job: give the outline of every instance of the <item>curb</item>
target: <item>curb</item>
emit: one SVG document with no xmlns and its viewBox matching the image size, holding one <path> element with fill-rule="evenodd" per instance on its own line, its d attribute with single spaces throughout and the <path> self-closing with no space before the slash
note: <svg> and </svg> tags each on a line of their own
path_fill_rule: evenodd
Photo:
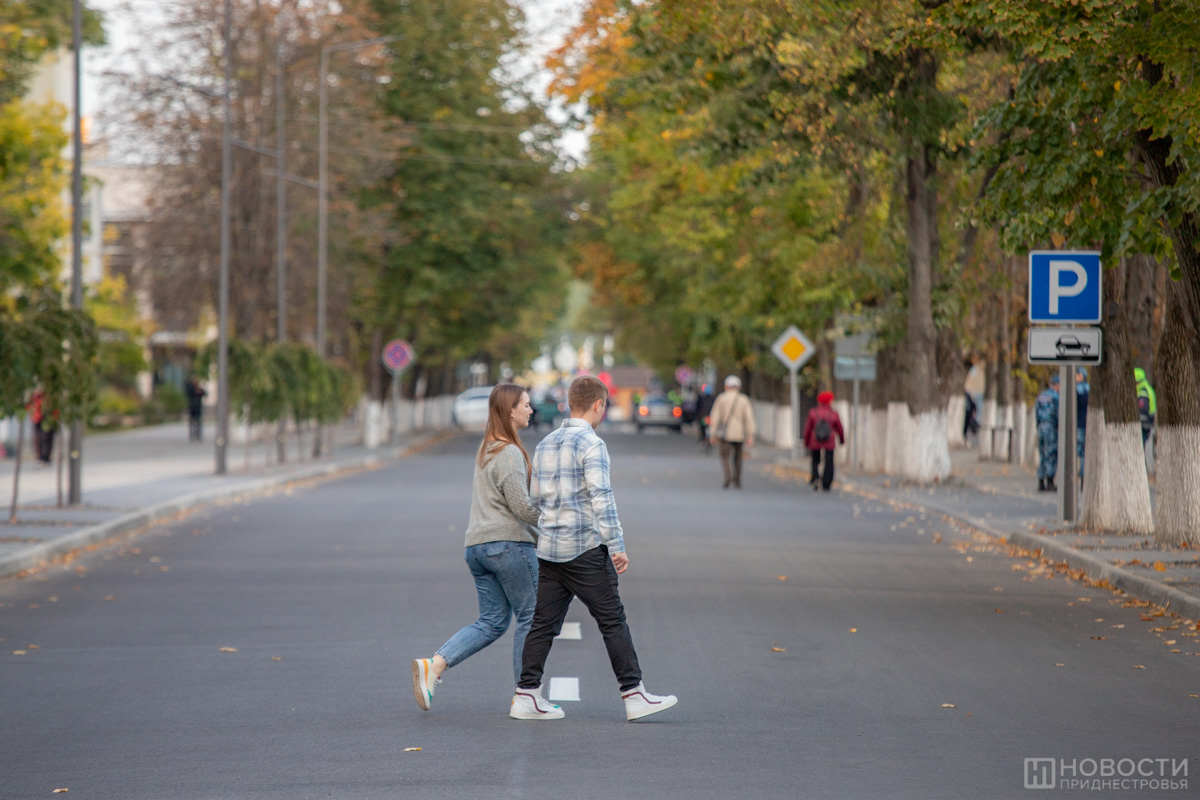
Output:
<svg viewBox="0 0 1200 800">
<path fill-rule="evenodd" d="M 1068 564 L 1071 568 L 1082 570 L 1095 580 L 1108 582 L 1111 587 L 1164 607 L 1192 620 L 1200 620 L 1200 599 L 1163 583 L 1121 568 L 1093 555 L 1061 543 L 1051 537 L 1028 532 L 1004 532 L 983 521 L 953 512 L 917 499 L 899 498 L 938 513 L 1014 545 L 1033 551 L 1039 551 L 1043 557 Z"/>
<path fill-rule="evenodd" d="M 339 474 L 383 465 L 388 462 L 419 451 L 446 436 L 450 431 L 439 431 L 378 455 L 361 456 L 352 460 L 322 464 L 242 484 L 186 494 L 87 528 L 0 557 L 0 579 L 31 569 L 43 566 L 56 557 L 137 529 L 157 524 L 177 515 L 237 497 L 259 495 L 277 487 L 304 480 L 333 477 Z"/>
<path fill-rule="evenodd" d="M 1093 555 L 1063 544 L 1050 537 L 1028 532 L 1004 532 L 983 521 L 944 509 L 923 499 L 899 497 L 895 499 L 928 509 L 1007 542 L 1034 551 L 1040 551 L 1043 557 L 1067 563 L 1071 568 L 1082 570 L 1095 580 L 1105 580 L 1112 587 L 1164 607 L 1192 620 L 1200 620 L 1200 598 L 1194 597 L 1174 587 L 1118 567 Z M 858 494 L 865 490 L 888 492 L 888 490 L 843 481 L 842 490 Z M 790 460 L 775 460 L 778 465 L 797 469 L 795 463 Z M 985 491 L 967 483 L 968 488 Z"/>
</svg>

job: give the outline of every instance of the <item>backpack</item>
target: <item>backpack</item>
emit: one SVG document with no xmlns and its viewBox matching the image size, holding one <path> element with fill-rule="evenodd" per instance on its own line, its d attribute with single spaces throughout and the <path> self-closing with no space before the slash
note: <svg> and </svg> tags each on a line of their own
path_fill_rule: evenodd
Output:
<svg viewBox="0 0 1200 800">
<path fill-rule="evenodd" d="M 816 441 L 823 443 L 829 441 L 832 435 L 832 427 L 827 419 L 821 418 L 816 423 L 814 430 L 814 437 Z"/>
</svg>

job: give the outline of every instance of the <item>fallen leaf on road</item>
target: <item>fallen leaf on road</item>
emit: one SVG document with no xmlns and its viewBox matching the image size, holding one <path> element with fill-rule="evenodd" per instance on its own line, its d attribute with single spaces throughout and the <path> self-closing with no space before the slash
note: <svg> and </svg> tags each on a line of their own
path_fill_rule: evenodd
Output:
<svg viewBox="0 0 1200 800">
<path fill-rule="evenodd" d="M 1093 621 L 1098 623 L 1100 622 L 1104 622 L 1104 618 L 1098 618 Z"/>
<path fill-rule="evenodd" d="M 780 581 L 788 581 L 789 577 L 788 576 L 780 575 L 775 575 L 776 579 Z"/>
<path fill-rule="evenodd" d="M 1165 640 L 1165 642 L 1164 643 L 1168 645 L 1172 645 L 1176 644 L 1176 640 Z"/>
<path fill-rule="evenodd" d="M 1135 665 L 1131 668 L 1136 669 L 1146 669 L 1146 667 L 1142 665 Z"/>
<path fill-rule="evenodd" d="M 787 647 L 779 647 L 778 642 L 774 642 L 772 648 L 771 648 L 773 652 L 780 652 L 778 653 L 786 652 Z"/>
<path fill-rule="evenodd" d="M 1058 667 L 1064 667 L 1066 666 L 1065 663 L 1056 663 L 1055 666 Z"/>
<path fill-rule="evenodd" d="M 104 600 L 109 601 L 115 600 L 115 596 L 111 595 L 104 596 Z"/>
<path fill-rule="evenodd" d="M 13 655 L 25 655 L 28 653 L 24 650 L 15 650 L 14 652 L 13 650 Z"/>
<path fill-rule="evenodd" d="M 67 788 L 62 788 L 58 789 L 54 789 L 52 793 L 66 793 L 70 790 Z"/>
<path fill-rule="evenodd" d="M 1103 636 L 1091 636 L 1090 638 L 1093 640 L 1100 640 L 1102 641 L 1107 639 L 1107 637 Z"/>
<path fill-rule="evenodd" d="M 934 533 L 932 537 L 931 536 L 931 541 L 936 544 L 942 542 L 942 537 L 940 533 Z"/>
<path fill-rule="evenodd" d="M 997 608 L 995 610 L 994 608 L 994 613 L 1005 613 L 1005 611 L 1003 609 Z"/>
<path fill-rule="evenodd" d="M 422 750 L 422 748 L 420 747 L 410 747 L 408 748 L 404 748 L 403 752 L 417 752 Z"/>
<path fill-rule="evenodd" d="M 1200 695 L 1194 694 L 1189 694 L 1188 697 L 1191 698 L 1200 698 Z"/>
<path fill-rule="evenodd" d="M 229 647 L 221 647 L 220 650 L 221 653 L 236 653 L 239 651 L 235 648 Z"/>
<path fill-rule="evenodd" d="M 282 657 L 276 657 L 278 656 L 270 658 L 273 661 L 281 661 L 283 660 Z"/>
<path fill-rule="evenodd" d="M 1111 626 L 1113 628 L 1120 629 L 1125 627 L 1125 625 L 1123 624 L 1115 624 Z"/>
<path fill-rule="evenodd" d="M 51 597 L 47 598 L 48 602 L 53 602 L 55 603 L 59 601 L 59 597 L 57 596 L 49 596 Z"/>
<path fill-rule="evenodd" d="M 1153 568 L 1157 571 L 1161 572 L 1165 572 L 1167 568 L 1166 564 L 1161 561 L 1157 561 L 1153 563 Z"/>
<path fill-rule="evenodd" d="M 1183 652 L 1179 649 L 1172 649 L 1168 652 L 1175 653 L 1180 653 Z"/>
<path fill-rule="evenodd" d="M 855 633 L 857 632 L 857 628 L 850 628 L 849 631 L 851 633 Z"/>
<path fill-rule="evenodd" d="M 951 709 L 956 708 L 956 705 L 947 703 L 944 703 L 940 705 L 943 708 L 947 708 Z"/>
<path fill-rule="evenodd" d="M 998 592 L 1002 592 L 1004 591 L 1002 587 L 994 587 L 994 591 Z"/>
</svg>

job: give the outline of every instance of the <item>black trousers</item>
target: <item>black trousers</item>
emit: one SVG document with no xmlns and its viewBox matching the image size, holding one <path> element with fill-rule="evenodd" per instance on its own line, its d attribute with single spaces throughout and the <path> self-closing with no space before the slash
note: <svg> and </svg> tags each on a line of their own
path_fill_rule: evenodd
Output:
<svg viewBox="0 0 1200 800">
<path fill-rule="evenodd" d="M 189 439 L 195 441 L 202 441 L 202 412 L 193 411 L 189 411 Z"/>
<path fill-rule="evenodd" d="M 732 442 L 721 439 L 720 444 L 720 456 L 724 477 L 725 485 L 733 484 L 740 487 L 743 453 L 743 442 Z"/>
<path fill-rule="evenodd" d="M 534 689 L 541 685 L 546 661 L 554 639 L 560 632 L 572 599 L 579 597 L 598 624 L 615 675 L 622 691 L 634 688 L 641 682 L 642 676 L 623 607 L 618 594 L 618 577 L 607 548 L 603 545 L 586 552 L 571 561 L 559 563 L 539 559 L 537 599 L 533 622 L 525 642 L 519 688 Z"/>
<path fill-rule="evenodd" d="M 834 449 L 816 449 L 811 451 L 811 474 L 810 483 L 815 484 L 820 481 L 822 488 L 828 492 L 833 481 L 835 472 L 834 463 Z M 824 469 L 822 474 L 820 468 L 820 463 L 822 459 L 822 453 L 824 453 Z"/>
</svg>

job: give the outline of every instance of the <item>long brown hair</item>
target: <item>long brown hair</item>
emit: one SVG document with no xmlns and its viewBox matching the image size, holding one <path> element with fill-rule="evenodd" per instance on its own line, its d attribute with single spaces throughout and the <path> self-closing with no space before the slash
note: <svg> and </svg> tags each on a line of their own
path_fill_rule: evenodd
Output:
<svg viewBox="0 0 1200 800">
<path fill-rule="evenodd" d="M 494 387 L 489 397 L 488 408 L 488 419 L 483 440 L 477 458 L 478 467 L 484 467 L 505 446 L 511 444 L 517 446 L 523 454 L 527 469 L 527 483 L 529 482 L 531 469 L 529 456 L 512 421 L 512 412 L 520 402 L 522 395 L 528 392 L 526 388 L 515 384 L 505 383 Z"/>
</svg>

